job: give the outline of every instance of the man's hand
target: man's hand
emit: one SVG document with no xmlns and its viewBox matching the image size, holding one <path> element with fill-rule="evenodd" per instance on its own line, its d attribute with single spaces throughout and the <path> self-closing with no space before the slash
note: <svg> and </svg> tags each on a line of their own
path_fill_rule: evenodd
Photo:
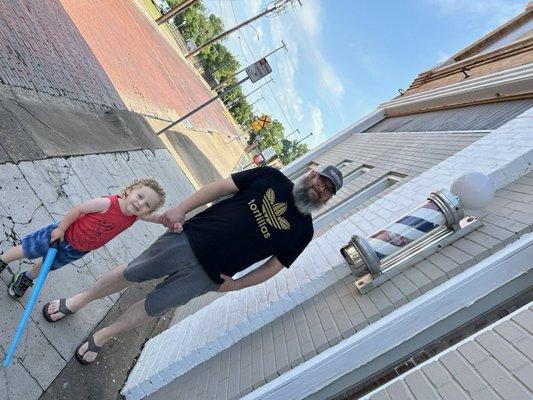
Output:
<svg viewBox="0 0 533 400">
<path fill-rule="evenodd" d="M 240 288 L 236 280 L 235 281 L 232 277 L 222 274 L 220 274 L 220 278 L 224 280 L 224 281 L 221 285 L 217 290 L 217 292 L 226 292 L 233 291 L 241 289 Z"/>
<path fill-rule="evenodd" d="M 160 222 L 165 226 L 175 232 L 183 232 L 183 224 L 185 219 L 185 215 L 179 207 L 172 208 L 166 211 L 161 215 Z"/>
<path fill-rule="evenodd" d="M 61 241 L 65 240 L 64 239 L 65 232 L 61 229 L 58 227 L 54 229 L 51 234 L 51 238 L 50 243 L 52 243 L 59 239 Z"/>
</svg>

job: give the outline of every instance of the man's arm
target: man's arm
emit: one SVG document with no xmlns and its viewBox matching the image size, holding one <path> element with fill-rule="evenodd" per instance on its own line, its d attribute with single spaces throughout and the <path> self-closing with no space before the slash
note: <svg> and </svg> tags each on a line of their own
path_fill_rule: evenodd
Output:
<svg viewBox="0 0 533 400">
<path fill-rule="evenodd" d="M 182 225 L 187 213 L 199 207 L 207 204 L 223 196 L 235 193 L 239 190 L 230 176 L 228 178 L 214 182 L 203 187 L 192 195 L 188 197 L 177 206 L 166 211 L 162 214 L 161 221 L 165 226 L 178 232 L 182 231 Z"/>
<path fill-rule="evenodd" d="M 218 288 L 217 292 L 224 292 L 238 290 L 259 284 L 271 278 L 284 268 L 284 267 L 275 256 L 273 256 L 259 267 L 247 274 L 236 280 L 234 280 L 230 277 L 223 274 L 219 275 L 225 282 Z"/>
</svg>

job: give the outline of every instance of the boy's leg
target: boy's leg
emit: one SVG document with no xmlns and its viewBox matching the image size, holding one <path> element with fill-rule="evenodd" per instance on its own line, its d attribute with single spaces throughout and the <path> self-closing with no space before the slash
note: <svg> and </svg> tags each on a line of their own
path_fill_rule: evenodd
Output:
<svg viewBox="0 0 533 400">
<path fill-rule="evenodd" d="M 8 292 L 11 297 L 15 298 L 19 298 L 23 297 L 26 291 L 29 287 L 33 286 L 33 281 L 38 275 L 43 262 L 42 258 L 35 262 L 34 267 L 30 270 L 25 272 L 21 272 L 14 275 L 13 276 L 11 283 L 8 288 Z"/>
<path fill-rule="evenodd" d="M 95 282 L 86 290 L 71 297 L 66 299 L 66 308 L 74 313 L 92 301 L 117 292 L 125 288 L 134 283 L 129 281 L 124 278 L 123 271 L 126 266 L 127 265 L 123 264 L 117 266 L 112 270 L 107 273 Z M 60 319 L 65 315 L 59 312 L 59 300 L 51 301 L 48 307 L 48 312 L 53 321 Z"/>
<path fill-rule="evenodd" d="M 13 261 L 18 260 L 25 258 L 22 248 L 22 245 L 18 245 L 11 248 L 5 252 L 0 255 L 0 260 L 6 264 L 8 264 Z"/>
<path fill-rule="evenodd" d="M 145 301 L 144 299 L 134 304 L 110 325 L 101 329 L 93 334 L 95 344 L 100 347 L 104 345 L 105 343 L 118 334 L 130 331 L 148 322 L 153 318 L 146 313 L 145 308 Z M 87 351 L 88 344 L 86 341 L 78 351 L 79 355 L 83 357 L 84 360 L 90 362 L 94 361 L 98 354 L 93 352 Z"/>
<path fill-rule="evenodd" d="M 43 263 L 43 259 L 42 258 L 37 261 L 34 264 L 33 268 L 28 271 L 25 273 L 28 278 L 32 280 L 35 280 L 39 274 L 41 267 Z"/>
</svg>

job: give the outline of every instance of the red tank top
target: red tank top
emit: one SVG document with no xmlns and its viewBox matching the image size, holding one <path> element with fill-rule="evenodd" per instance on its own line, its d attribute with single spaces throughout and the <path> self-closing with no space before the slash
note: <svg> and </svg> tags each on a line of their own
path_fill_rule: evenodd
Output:
<svg viewBox="0 0 533 400">
<path fill-rule="evenodd" d="M 95 213 L 83 214 L 74 221 L 65 232 L 65 239 L 76 249 L 82 251 L 89 251 L 94 250 L 102 246 L 133 224 L 137 219 L 136 215 L 128 216 L 123 214 L 120 208 L 118 200 L 118 195 L 112 195 L 108 196 L 103 196 L 110 199 L 111 203 L 108 209 L 102 213 Z"/>
</svg>

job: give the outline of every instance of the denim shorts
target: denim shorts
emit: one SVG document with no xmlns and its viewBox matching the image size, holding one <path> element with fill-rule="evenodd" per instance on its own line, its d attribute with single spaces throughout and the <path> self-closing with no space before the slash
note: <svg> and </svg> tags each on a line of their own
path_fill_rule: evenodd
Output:
<svg viewBox="0 0 533 400">
<path fill-rule="evenodd" d="M 34 232 L 27 235 L 22 238 L 22 248 L 25 257 L 29 259 L 36 259 L 42 257 L 44 258 L 50 246 L 51 234 L 54 229 L 60 224 L 58 223 L 53 223 Z M 89 251 L 82 251 L 75 249 L 67 240 L 62 240 L 59 244 L 57 253 L 50 270 L 55 270 L 63 266 L 81 258 Z"/>
<path fill-rule="evenodd" d="M 125 279 L 131 282 L 142 282 L 154 279 L 165 277 L 145 299 L 145 310 L 149 316 L 158 316 L 172 308 L 183 305 L 192 299 L 208 292 L 217 290 L 220 285 L 214 282 L 207 274 L 196 258 L 191 248 L 185 233 L 177 233 L 168 231 L 161 236 L 147 249 L 127 265 L 123 272 Z"/>
</svg>

